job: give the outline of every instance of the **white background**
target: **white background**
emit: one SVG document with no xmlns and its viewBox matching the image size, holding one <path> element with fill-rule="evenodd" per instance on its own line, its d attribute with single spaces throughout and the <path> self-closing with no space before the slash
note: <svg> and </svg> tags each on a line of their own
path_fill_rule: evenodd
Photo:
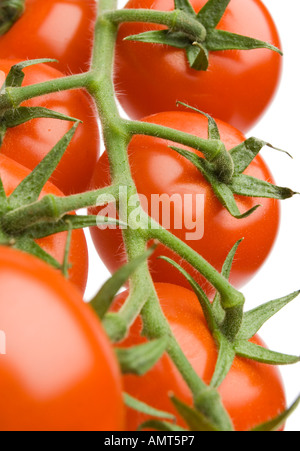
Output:
<svg viewBox="0 0 300 451">
<path fill-rule="evenodd" d="M 298 107 L 300 103 L 299 72 L 298 66 L 299 56 L 299 40 L 296 33 L 299 25 L 300 7 L 300 0 L 263 0 L 271 13 L 280 33 L 284 54 L 284 68 L 281 83 L 274 101 L 261 121 L 248 134 L 265 140 L 280 148 L 287 150 L 294 156 L 293 161 L 283 154 L 269 149 L 262 150 L 262 155 L 271 169 L 278 185 L 289 187 L 300 192 L 300 141 L 298 135 L 300 131 L 300 120 Z M 300 234 L 300 195 L 282 202 L 282 216 L 280 233 L 272 253 L 263 268 L 249 284 L 242 289 L 246 297 L 246 309 L 250 310 L 263 302 L 283 296 L 300 288 L 299 266 Z M 260 334 L 269 347 L 274 350 L 296 355 L 300 355 L 300 296 L 261 329 Z M 87 233 L 90 255 L 90 273 L 86 295 L 87 300 L 91 298 L 109 276 L 109 273 L 99 258 Z M 290 405 L 300 393 L 300 364 L 280 368 L 286 389 L 287 400 Z M 300 431 L 300 407 L 287 422 L 286 431 Z M 121 0 L 120 7 L 126 2 Z"/>
</svg>

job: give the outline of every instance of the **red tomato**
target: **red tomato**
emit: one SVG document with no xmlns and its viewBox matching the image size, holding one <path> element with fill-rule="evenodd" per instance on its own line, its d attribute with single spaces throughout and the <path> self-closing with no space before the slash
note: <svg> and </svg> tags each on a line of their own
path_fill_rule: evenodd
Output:
<svg viewBox="0 0 300 451">
<path fill-rule="evenodd" d="M 273 51 L 262 49 L 243 51 L 210 52 L 208 71 L 197 71 L 189 67 L 185 51 L 167 46 L 128 41 L 124 41 L 125 37 L 147 31 L 162 29 L 160 25 L 137 23 L 127 23 L 120 26 L 116 51 L 115 80 L 120 103 L 131 118 L 138 118 L 161 111 L 175 110 L 176 101 L 182 101 L 225 121 L 243 131 L 249 130 L 261 116 L 272 99 L 279 82 L 281 71 L 281 56 Z M 232 0 L 217 28 L 259 39 L 280 47 L 280 42 L 276 28 L 270 14 L 260 0 Z M 125 8 L 147 8 L 165 11 L 174 10 L 174 0 L 130 0 Z M 208 0 L 190 0 L 197 13 Z"/>
<path fill-rule="evenodd" d="M 0 37 L 0 58 L 20 58 L 24 60 L 28 59 L 49 58 L 57 59 L 59 63 L 54 66 L 65 73 L 79 73 L 83 71 L 88 70 L 92 51 L 93 29 L 94 23 L 96 19 L 96 0 L 49 0 L 45 1 L 35 0 L 26 0 L 25 5 L 25 12 L 21 17 L 6 34 Z"/>
<path fill-rule="evenodd" d="M 88 275 L 88 251 L 84 233 L 82 230 L 74 230 L 72 236 L 71 246 L 69 258 L 71 266 L 69 273 L 70 281 L 77 285 L 83 294 L 84 293 L 86 286 Z M 0 173 L 4 188 L 7 196 L 9 196 L 25 177 L 29 175 L 30 171 L 13 160 L 5 156 L 0 154 Z M 63 263 L 67 236 L 67 232 L 64 232 L 41 239 L 37 240 L 37 242 L 41 247 L 58 261 Z M 59 196 L 64 196 L 55 186 L 50 183 L 47 183 L 42 192 L 42 196 L 49 194 L 53 194 Z"/>
<path fill-rule="evenodd" d="M 276 367 L 259 363 L 243 358 L 236 357 L 232 367 L 226 378 L 218 389 L 224 406 L 231 418 L 236 431 L 246 431 L 279 415 L 286 407 L 285 395 L 279 371 Z M 169 284 L 157 284 L 156 288 L 162 309 L 181 348 L 199 376 L 208 384 L 212 377 L 217 359 L 217 349 L 213 338 L 209 330 L 198 300 L 193 292 L 184 288 Z M 186 427 L 182 419 L 178 418 L 178 414 L 169 398 L 169 393 L 173 394 L 183 402 L 192 405 L 192 396 L 187 386 L 179 372 L 169 357 L 165 353 L 157 364 L 143 376 L 127 375 L 123 376 L 124 386 L 125 391 L 134 397 L 158 409 L 174 414 L 177 418 L 180 425 Z M 142 323 L 139 317 L 130 330 L 130 334 L 118 347 L 128 347 L 140 344 L 147 340 L 141 335 Z M 132 409 L 127 409 L 126 430 L 136 430 L 140 424 L 150 418 Z M 122 305 L 128 293 L 124 292 L 117 299 L 113 307 L 115 311 Z M 265 346 L 259 337 L 255 336 L 251 341 L 262 346 Z"/>
<path fill-rule="evenodd" d="M 0 329 L 5 335 L 6 353 L 0 356 L 0 394 L 1 398 L 0 419 L 0 428 L 4 431 L 66 431 L 121 430 L 123 425 L 123 411 L 121 379 L 117 363 L 111 347 L 98 319 L 88 305 L 84 303 L 78 291 L 59 274 L 43 262 L 31 256 L 9 248 L 0 247 L 0 278 L 1 288 L 0 311 Z"/>
<path fill-rule="evenodd" d="M 23 103 L 23 106 L 32 107 L 44 107 L 84 121 L 79 126 L 66 152 L 50 180 L 66 194 L 72 194 L 82 192 L 88 189 L 93 171 L 99 156 L 99 132 L 97 120 L 97 114 L 92 100 L 84 90 L 72 90 L 52 94 L 32 99 Z M 32 120 L 24 124 L 7 130 L 0 152 L 6 155 L 32 170 L 46 155 L 72 126 L 72 122 L 55 119 L 42 118 Z M 25 74 L 24 85 L 29 85 L 63 77 L 62 73 L 47 65 L 30 66 L 24 70 Z M 11 66 L 21 60 L 0 60 L 0 67 L 7 75 Z"/>
<path fill-rule="evenodd" d="M 164 219 L 162 210 L 150 208 L 154 195 L 178 196 L 185 208 L 175 202 L 171 206 L 171 218 L 169 230 L 184 241 L 220 271 L 230 250 L 237 241 L 244 238 L 238 249 L 231 273 L 231 283 L 238 288 L 247 283 L 262 265 L 273 246 L 279 226 L 279 202 L 272 199 L 259 199 L 236 196 L 236 201 L 242 213 L 258 204 L 263 205 L 246 219 L 234 219 L 216 197 L 211 187 L 193 164 L 167 147 L 173 143 L 157 138 L 142 136 L 135 136 L 129 146 L 129 158 L 133 176 L 139 195 L 143 195 L 148 202 L 148 213 L 161 223 Z M 162 246 L 158 247 L 149 262 L 154 282 L 167 282 L 189 287 L 187 281 L 170 264 L 156 258 L 162 254 L 171 257 L 189 271 L 210 295 L 212 290 L 209 284 L 191 267 L 173 253 Z M 145 118 L 144 121 L 159 124 L 193 134 L 207 139 L 207 118 L 197 113 L 180 111 L 161 113 Z M 100 256 L 111 272 L 124 262 L 125 255 L 120 231 L 109 228 L 105 230 L 94 228 L 91 235 Z M 228 150 L 245 140 L 244 136 L 237 130 L 221 121 L 217 121 L 222 140 Z M 98 163 L 94 176 L 93 187 L 101 187 L 110 183 L 107 154 L 105 152 Z M 258 156 L 244 173 L 272 183 L 272 175 L 262 159 Z M 195 240 L 197 233 L 191 241 L 188 236 L 191 219 L 194 223 L 194 232 L 204 224 L 204 237 Z M 197 207 L 197 199 L 202 193 L 204 204 L 203 210 Z M 184 195 L 189 195 L 189 203 L 184 200 Z"/>
</svg>

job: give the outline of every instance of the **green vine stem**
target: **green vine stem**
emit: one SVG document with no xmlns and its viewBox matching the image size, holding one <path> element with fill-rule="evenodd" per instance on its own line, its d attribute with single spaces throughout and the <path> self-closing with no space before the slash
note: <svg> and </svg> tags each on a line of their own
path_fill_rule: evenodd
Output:
<svg viewBox="0 0 300 451">
<path fill-rule="evenodd" d="M 123 22 L 144 22 L 160 24 L 166 26 L 174 31 L 178 30 L 184 32 L 195 40 L 197 36 L 197 41 L 204 41 L 206 37 L 206 30 L 200 22 L 195 20 L 192 16 L 180 10 L 168 11 L 145 10 L 141 9 L 123 9 L 121 10 L 111 11 L 105 12 L 103 16 L 113 23 L 116 24 L 120 24 Z"/>
<path fill-rule="evenodd" d="M 61 91 L 75 89 L 84 88 L 88 83 L 92 73 L 88 72 L 86 73 L 76 74 L 71 76 L 59 78 L 54 80 L 50 80 L 45 82 L 27 86 L 6 88 L 0 97 L 0 116 L 6 111 L 13 108 L 17 108 L 21 103 L 32 98 Z"/>
<path fill-rule="evenodd" d="M 105 16 L 105 11 L 116 8 L 116 0 L 103 0 L 99 5 L 99 14 L 95 31 L 95 42 L 90 81 L 87 88 L 94 98 L 98 109 L 103 129 L 103 135 L 110 162 L 112 184 L 124 183 L 128 188 L 128 196 L 138 193 L 132 179 L 127 152 L 127 147 L 132 133 L 127 124 L 120 117 L 115 98 L 115 93 L 112 78 L 114 51 L 117 34 L 117 26 L 108 20 Z M 131 311 L 128 319 L 132 322 L 141 311 L 145 330 L 144 331 L 149 338 L 165 336 L 170 337 L 167 351 L 192 391 L 195 400 L 202 394 L 210 392 L 208 388 L 195 372 L 179 347 L 161 310 L 159 303 L 149 271 L 147 263 L 141 265 L 131 279 L 131 293 L 138 293 L 138 295 L 132 295 L 125 305 L 121 314 Z M 146 241 L 145 236 L 129 228 L 123 230 L 124 243 L 129 261 L 145 253 Z M 207 414 L 211 420 L 218 424 L 219 430 L 232 430 L 231 422 L 221 403 L 219 396 L 217 392 L 213 402 L 208 404 Z M 131 207 L 127 204 L 129 217 Z M 146 292 L 149 297 L 141 295 Z"/>
</svg>

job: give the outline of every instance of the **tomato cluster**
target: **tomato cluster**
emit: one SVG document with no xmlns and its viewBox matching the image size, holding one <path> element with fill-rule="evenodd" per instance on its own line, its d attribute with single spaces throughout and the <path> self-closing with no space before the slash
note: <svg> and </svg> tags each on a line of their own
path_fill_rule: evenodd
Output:
<svg viewBox="0 0 300 451">
<path fill-rule="evenodd" d="M 166 352 L 144 376 L 122 374 L 113 347 L 95 313 L 83 300 L 88 277 L 88 250 L 83 230 L 75 230 L 72 235 L 69 257 L 69 282 L 57 271 L 35 257 L 0 244 L 0 330 L 5 332 L 8 353 L 0 356 L 0 430 L 135 430 L 150 416 L 124 405 L 123 390 L 136 399 L 157 409 L 174 415 L 178 427 L 188 427 L 170 400 L 170 392 L 189 406 L 193 406 L 193 397 L 182 375 Z M 127 21 L 119 26 L 116 43 L 115 88 L 120 103 L 130 118 L 182 132 L 207 140 L 212 116 L 220 134 L 220 139 L 228 151 L 246 141 L 244 133 L 254 125 L 266 110 L 278 86 L 281 70 L 281 56 L 269 49 L 209 51 L 209 70 L 197 70 L 190 66 L 184 49 L 126 38 L 150 31 L 166 30 L 164 25 Z M 207 178 L 191 162 L 175 151 L 173 141 L 144 134 L 135 134 L 128 145 L 128 160 L 137 192 L 150 205 L 153 196 L 179 196 L 181 209 L 171 202 L 169 231 L 206 260 L 220 273 L 233 244 L 243 238 L 232 264 L 230 282 L 236 288 L 242 287 L 257 273 L 272 249 L 279 229 L 280 211 L 278 199 L 236 195 L 235 202 L 242 213 L 261 205 L 253 214 L 242 219 L 234 217 L 220 202 Z M 58 62 L 25 66 L 22 87 L 52 81 L 90 70 L 97 5 L 94 0 L 25 0 L 25 12 L 0 39 L 0 84 L 2 88 L 12 66 L 26 59 L 51 58 Z M 174 336 L 194 371 L 209 386 L 218 360 L 218 347 L 199 302 L 186 278 L 160 256 L 169 257 L 189 273 L 211 299 L 215 290 L 203 276 L 174 252 L 159 244 L 149 259 L 150 272 L 160 306 Z M 29 108 L 44 107 L 81 121 L 70 144 L 42 192 L 40 198 L 50 194 L 61 197 L 111 185 L 109 148 L 100 156 L 100 138 L 96 105 L 89 93 L 82 88 L 48 94 L 26 100 L 21 106 Z M 236 431 L 247 431 L 281 414 L 287 408 L 283 386 L 277 367 L 235 356 L 231 369 L 217 391 Z M 5 130 L 0 149 L 0 199 L 8 198 L 73 125 L 72 121 L 40 117 Z M 260 0 L 231 0 L 218 24 L 216 29 L 260 39 L 280 49 L 278 32 L 269 13 Z M 112 273 L 125 264 L 127 259 L 121 228 L 95 227 L 91 229 L 92 241 L 102 260 Z M 42 249 L 63 265 L 68 233 L 63 232 L 35 240 Z M 129 349 L 148 341 L 143 335 L 142 316 L 138 315 L 125 338 L 117 344 L 118 348 Z M 125 8 L 133 10 L 173 11 L 174 0 L 130 0 Z M 261 157 L 257 155 L 245 171 L 245 175 L 274 184 L 271 172 Z M 115 298 L 110 313 L 119 312 L 130 293 L 126 291 Z M 210 0 L 192 0 L 190 6 L 197 15 Z M 202 225 L 200 236 L 191 239 L 190 223 Z M 255 334 L 249 341 L 264 348 L 264 342 Z M 162 226 L 161 209 L 155 213 L 147 211 Z M 89 214 L 101 214 L 101 208 L 90 207 Z M 200 158 L 202 154 L 193 148 L 183 147 Z M 187 9 L 187 2 L 176 1 L 175 6 Z M 199 211 L 197 202 L 200 196 L 204 200 Z M 178 100 L 195 108 L 192 112 Z M 186 194 L 190 200 L 182 207 Z"/>
</svg>

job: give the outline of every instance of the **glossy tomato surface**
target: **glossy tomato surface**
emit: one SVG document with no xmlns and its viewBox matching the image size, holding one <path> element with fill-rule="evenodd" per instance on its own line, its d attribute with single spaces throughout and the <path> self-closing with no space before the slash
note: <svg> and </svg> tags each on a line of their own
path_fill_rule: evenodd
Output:
<svg viewBox="0 0 300 451">
<path fill-rule="evenodd" d="M 80 193 L 88 189 L 93 171 L 99 156 L 99 133 L 96 110 L 93 101 L 84 90 L 74 90 L 70 91 L 63 91 L 35 98 L 24 102 L 21 106 L 34 107 L 44 107 L 67 115 L 82 121 L 62 159 L 50 180 L 66 194 Z M 8 129 L 1 147 L 0 152 L 6 155 L 32 170 L 48 153 L 72 126 L 73 122 L 63 120 L 44 118 L 38 118 L 13 128 Z M 56 79 L 62 77 L 62 73 L 47 65 L 43 64 L 29 67 L 24 70 L 25 76 L 23 85 L 30 85 Z M 12 65 L 21 60 L 0 60 L 0 69 L 7 74 Z"/>
<path fill-rule="evenodd" d="M 71 266 L 69 270 L 69 279 L 84 293 L 86 287 L 88 275 L 88 251 L 85 236 L 83 230 L 73 230 L 72 236 L 69 260 Z M 25 177 L 29 175 L 30 171 L 13 160 L 0 153 L 0 169 L 1 179 L 7 196 L 9 196 Z M 59 262 L 63 264 L 67 235 L 67 231 L 41 239 L 36 242 L 47 252 Z M 63 196 L 62 192 L 50 183 L 46 183 L 41 195 L 53 194 L 57 196 Z"/>
<path fill-rule="evenodd" d="M 262 49 L 246 51 L 226 51 L 210 52 L 208 71 L 197 71 L 190 68 L 184 50 L 165 46 L 124 40 L 127 36 L 163 28 L 159 25 L 138 23 L 127 23 L 120 25 L 116 55 L 116 88 L 119 93 L 119 101 L 130 117 L 138 119 L 150 114 L 175 109 L 177 101 L 182 101 L 230 124 L 245 132 L 256 123 L 272 100 L 280 79 L 282 57 L 273 51 Z M 280 47 L 279 36 L 270 14 L 260 0 L 232 0 L 217 28 L 227 31 L 259 39 Z M 156 10 L 169 11 L 174 10 L 174 0 L 130 0 L 125 8 L 148 8 Z M 206 4 L 207 0 L 190 0 L 196 13 Z"/>
<path fill-rule="evenodd" d="M 285 396 L 280 374 L 277 368 L 269 365 L 259 363 L 243 358 L 236 357 L 232 367 L 226 378 L 218 389 L 224 406 L 230 416 L 236 431 L 247 431 L 264 422 L 270 420 L 285 410 Z M 156 289 L 162 309 L 180 346 L 198 375 L 208 384 L 212 377 L 217 359 L 217 349 L 213 338 L 208 328 L 198 300 L 193 292 L 178 286 L 167 284 L 156 284 Z M 186 427 L 184 421 L 180 418 L 168 396 L 171 393 L 184 402 L 192 406 L 192 398 L 189 390 L 181 375 L 169 357 L 165 353 L 157 364 L 147 373 L 141 377 L 132 375 L 123 375 L 125 391 L 140 400 L 158 409 L 174 414 L 181 426 Z M 142 328 L 142 323 L 139 317 L 131 328 L 130 335 L 118 346 L 127 347 L 143 343 L 147 340 L 141 336 Z M 145 415 L 128 408 L 126 418 L 126 430 L 136 430 L 140 424 L 150 418 Z M 124 292 L 116 299 L 113 309 L 117 310 L 123 303 L 128 293 Z M 255 336 L 251 341 L 262 346 L 265 346 L 259 337 Z"/>
<path fill-rule="evenodd" d="M 240 211 L 244 212 L 258 204 L 262 205 L 252 215 L 244 219 L 236 219 L 220 204 L 211 187 L 194 165 L 168 147 L 173 143 L 157 138 L 136 135 L 129 144 L 129 159 L 134 179 L 143 204 L 147 206 L 148 213 L 178 237 L 184 241 L 220 271 L 229 252 L 237 241 L 244 238 L 238 249 L 231 273 L 231 283 L 238 288 L 250 280 L 265 261 L 273 246 L 278 232 L 280 214 L 278 201 L 271 199 L 261 199 L 235 196 Z M 150 268 L 154 281 L 173 283 L 189 287 L 185 279 L 170 265 L 156 257 L 165 255 L 175 260 L 196 278 L 209 295 L 213 290 L 195 270 L 166 248 L 159 245 L 150 260 Z M 177 111 L 162 113 L 145 118 L 145 121 L 170 127 L 202 137 L 207 138 L 207 119 L 198 113 Z M 93 239 L 99 254 L 109 269 L 113 271 L 124 262 L 121 232 L 110 228 L 105 229 L 92 229 Z M 223 142 L 229 150 L 246 139 L 239 131 L 225 123 L 217 121 Z M 258 156 L 244 173 L 272 183 L 272 175 L 263 160 Z M 101 187 L 109 184 L 109 172 L 107 156 L 105 152 L 100 159 L 94 175 L 94 187 Z M 165 209 L 156 207 L 159 195 Z M 174 202 L 168 203 L 173 195 Z M 170 217 L 170 223 L 164 221 Z M 165 203 L 162 196 L 166 196 Z"/>
<path fill-rule="evenodd" d="M 79 73 L 89 68 L 92 51 L 92 45 L 94 24 L 96 19 L 96 0 L 49 0 L 45 1 L 35 0 L 25 0 L 25 12 L 6 34 L 0 37 L 0 58 L 20 58 L 24 60 L 28 59 L 51 58 L 58 60 L 56 67 L 64 73 Z"/>
<path fill-rule="evenodd" d="M 99 321 L 88 305 L 84 303 L 78 291 L 59 274 L 43 262 L 31 256 L 9 248 L 0 247 L 0 281 L 1 287 L 0 310 L 0 329 L 5 335 L 5 353 L 0 356 L 0 394 L 1 398 L 0 417 L 0 428 L 4 431 L 61 431 L 120 430 L 123 426 L 123 410 L 121 380 L 118 366 L 111 347 Z"/>
</svg>

